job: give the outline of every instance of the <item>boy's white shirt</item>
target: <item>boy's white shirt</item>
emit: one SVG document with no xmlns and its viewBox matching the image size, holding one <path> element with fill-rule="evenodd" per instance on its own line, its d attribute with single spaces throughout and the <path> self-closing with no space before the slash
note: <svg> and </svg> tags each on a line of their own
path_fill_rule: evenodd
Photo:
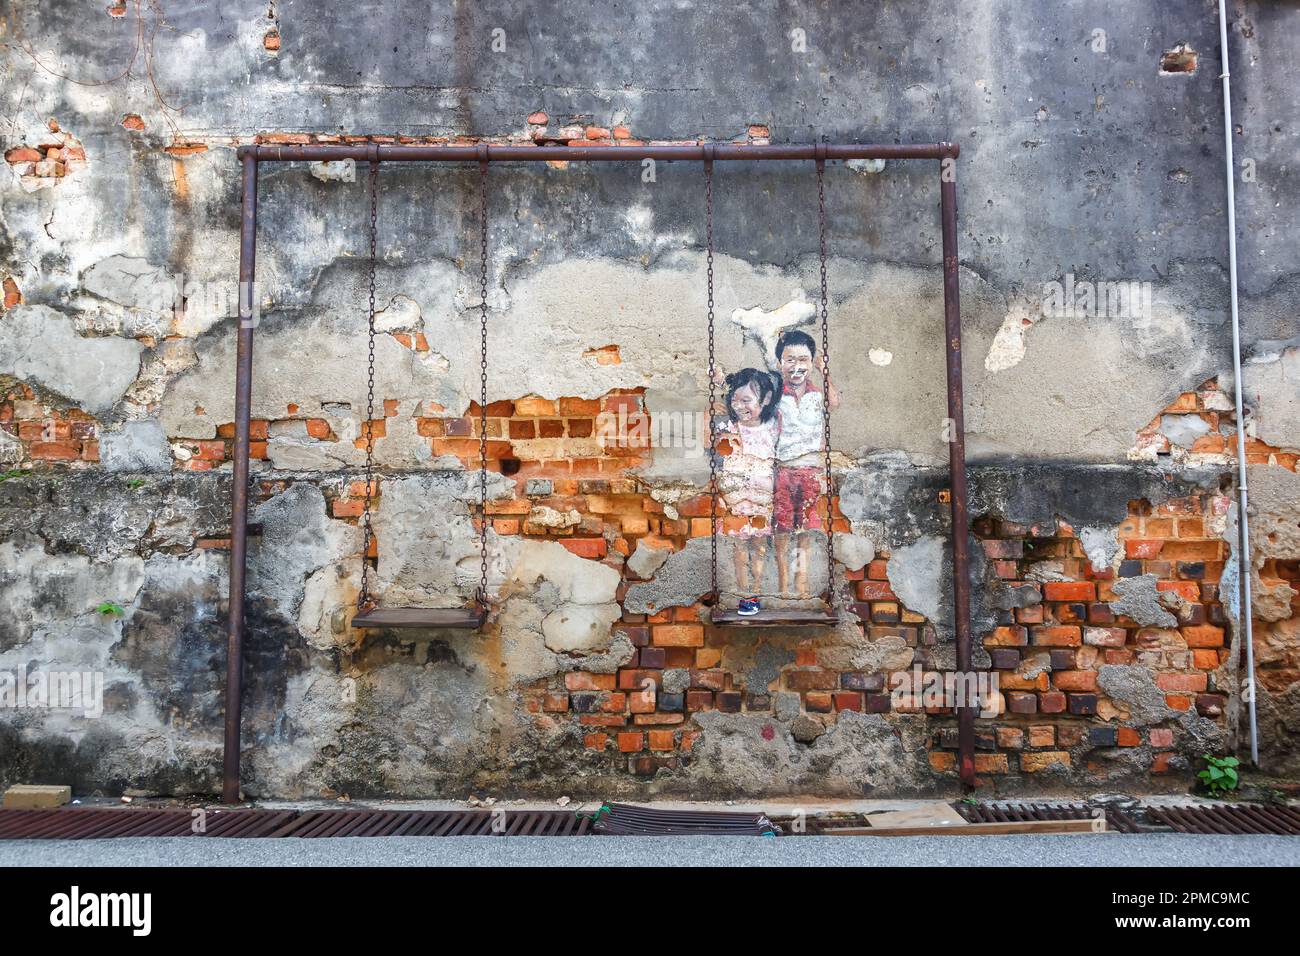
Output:
<svg viewBox="0 0 1300 956">
<path fill-rule="evenodd" d="M 823 450 L 823 393 L 809 386 L 801 399 L 787 392 L 782 395 L 779 405 L 781 427 L 777 445 L 777 458 L 784 465 L 798 467 L 815 466 L 819 464 L 818 457 Z"/>
</svg>

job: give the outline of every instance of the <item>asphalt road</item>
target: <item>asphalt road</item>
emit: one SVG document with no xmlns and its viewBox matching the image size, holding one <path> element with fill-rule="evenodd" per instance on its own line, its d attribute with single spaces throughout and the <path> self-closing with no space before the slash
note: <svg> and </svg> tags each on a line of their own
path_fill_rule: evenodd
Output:
<svg viewBox="0 0 1300 956">
<path fill-rule="evenodd" d="M 755 837 L 419 838 L 250 839 L 158 838 L 75 841 L 0 841 L 0 866 L 605 866 L 964 866 L 987 867 L 1030 866 L 1183 866 L 1252 867 L 1300 865 L 1300 837 L 1087 834 L 1083 835 L 1022 835 L 979 837 L 793 837 L 776 839 Z"/>
</svg>

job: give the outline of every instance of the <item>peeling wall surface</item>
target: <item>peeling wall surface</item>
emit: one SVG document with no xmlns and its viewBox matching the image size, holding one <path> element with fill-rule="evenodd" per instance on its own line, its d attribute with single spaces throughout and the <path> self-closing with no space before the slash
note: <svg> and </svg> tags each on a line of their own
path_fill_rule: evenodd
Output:
<svg viewBox="0 0 1300 956">
<path fill-rule="evenodd" d="M 971 494 L 975 668 L 996 682 L 976 723 L 976 771 L 985 793 L 1183 790 L 1206 755 L 1246 746 L 1238 577 L 1237 429 L 1247 437 L 1261 775 L 1283 782 L 1300 776 L 1300 269 L 1300 96 L 1293 78 L 1300 12 L 1294 4 L 1230 2 L 1245 421 L 1234 415 L 1218 27 L 1214 6 L 1190 0 L 1040 4 L 930 0 L 865 4 L 499 2 L 42 4 L 15 0 L 4 34 L 0 220 L 0 782 L 70 782 L 78 793 L 206 794 L 220 790 L 228 600 L 241 144 L 408 142 L 622 146 L 655 142 L 957 142 L 963 359 Z M 840 623 L 820 628 L 721 628 L 710 623 L 709 413 L 736 418 L 727 386 L 709 409 L 704 183 L 698 162 L 493 164 L 489 172 L 487 406 L 479 401 L 479 171 L 471 165 L 385 164 L 378 180 L 374 408 L 367 413 L 368 169 L 351 162 L 266 164 L 260 171 L 242 780 L 246 796 L 883 796 L 958 792 L 955 710 L 923 689 L 955 669 L 938 164 L 830 162 L 825 172 L 833 494 L 813 469 L 797 490 L 818 506 L 792 531 L 764 516 L 791 479 L 733 431 L 713 460 L 749 481 L 750 503 L 719 502 L 717 568 L 724 605 L 758 591 L 767 607 L 806 608 L 828 589 Z M 776 355 L 781 332 L 803 330 L 820 347 L 817 183 L 811 163 L 718 163 L 713 182 L 716 361 L 721 373 L 772 372 L 786 399 L 804 394 Z M 491 616 L 482 631 L 356 629 L 363 565 L 383 606 L 462 607 L 476 592 L 484 521 Z M 480 437 L 489 456 L 486 509 L 480 509 Z M 793 590 L 777 555 L 797 561 Z"/>
</svg>

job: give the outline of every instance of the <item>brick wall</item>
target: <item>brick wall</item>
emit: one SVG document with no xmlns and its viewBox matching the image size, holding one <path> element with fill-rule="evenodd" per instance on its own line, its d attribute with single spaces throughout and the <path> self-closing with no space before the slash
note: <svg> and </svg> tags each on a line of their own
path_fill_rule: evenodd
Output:
<svg viewBox="0 0 1300 956">
<path fill-rule="evenodd" d="M 1168 500 L 1155 507 L 1144 501 L 1130 502 L 1130 516 L 1119 529 L 1123 558 L 1118 569 L 1095 570 L 1073 528 L 1061 521 L 1044 528 L 985 518 L 975 523 L 987 557 L 1025 606 L 1002 612 L 998 626 L 983 640 L 1003 693 L 1004 714 L 995 721 L 980 721 L 976 737 L 985 773 L 1035 773 L 1056 764 L 1100 770 L 1097 760 L 1106 749 L 1149 746 L 1151 773 L 1166 773 L 1180 728 L 1175 720 L 1132 726 L 1125 704 L 1111 700 L 1097 682 L 1101 666 L 1139 664 L 1150 672 L 1172 711 L 1195 710 L 1203 716 L 1223 721 L 1227 702 L 1227 623 L 1217 590 L 1227 551 L 1220 536 L 1230 499 L 1220 494 Z M 1116 580 L 1154 574 L 1158 593 L 1178 596 L 1167 605 L 1176 610 L 1177 627 L 1151 627 L 1114 613 L 1109 602 L 1118 600 Z M 939 770 L 952 771 L 956 741 L 952 730 L 939 733 L 931 763 Z"/>
<path fill-rule="evenodd" d="M 18 458 L 7 466 L 16 469 L 56 465 L 75 467 L 84 467 L 99 461 L 98 424 L 94 417 L 51 396 L 44 396 L 24 383 L 13 383 L 0 394 L 0 429 L 18 441 Z"/>
<path fill-rule="evenodd" d="M 1120 526 L 1118 568 L 1094 569 L 1074 529 L 1064 522 L 1032 527 L 985 516 L 974 523 L 993 575 L 1015 590 L 1020 607 L 1005 612 L 983 641 L 1001 692 L 992 705 L 1000 716 L 977 721 L 977 773 L 987 778 L 1034 775 L 1053 769 L 1081 777 L 1103 769 L 1106 752 L 1142 747 L 1150 774 L 1188 769 L 1175 759 L 1184 732 L 1175 720 L 1139 723 L 1098 685 L 1098 670 L 1106 664 L 1137 664 L 1149 671 L 1169 707 L 1223 723 L 1228 700 L 1227 623 L 1217 589 L 1227 555 L 1222 534 L 1230 497 L 1219 493 L 1160 502 L 1130 501 L 1128 519 Z M 887 552 L 858 571 L 843 571 L 837 603 L 850 608 L 865 641 L 898 640 L 907 649 L 878 671 L 843 670 L 822 661 L 835 658 L 835 639 L 821 634 L 794 641 L 794 659 L 769 687 L 753 688 L 722 665 L 731 631 L 709 625 L 703 604 L 670 608 L 652 615 L 625 614 L 613 629 L 631 640 L 636 654 L 616 673 L 572 672 L 538 681 L 522 691 L 522 705 L 543 730 L 568 721 L 580 728 L 586 760 L 641 777 L 689 760 L 700 729 L 694 717 L 702 711 L 771 715 L 776 694 L 795 695 L 800 712 L 829 727 L 844 711 L 928 713 L 935 728 L 928 741 L 931 767 L 938 777 L 956 775 L 956 718 L 951 708 L 929 707 L 906 693 L 917 671 L 934 672 L 935 626 L 902 603 L 889 585 Z M 556 539 L 576 555 L 615 567 L 625 575 L 620 598 L 632 580 L 621 561 L 643 540 L 672 551 L 709 532 L 709 497 L 699 494 L 668 509 L 628 472 L 646 449 L 613 448 L 592 456 L 589 438 L 600 414 L 644 413 L 638 390 L 613 392 L 597 400 L 527 397 L 488 406 L 490 467 L 514 475 L 515 497 L 490 503 L 489 515 L 497 534 Z M 1177 627 L 1146 627 L 1111 610 L 1116 580 L 1150 574 L 1178 618 Z M 429 414 L 419 422 L 435 453 L 456 455 L 467 468 L 478 467 L 478 407 L 461 416 Z M 354 483 L 331 504 L 335 517 L 354 521 L 362 511 L 362 483 Z M 1190 413 L 1204 406 L 1193 392 L 1172 404 L 1169 413 Z M 836 506 L 835 531 L 850 530 Z M 1277 455 L 1254 441 L 1253 455 Z M 737 522 L 722 509 L 719 518 L 728 529 Z M 382 480 L 372 506 L 383 508 Z"/>
<path fill-rule="evenodd" d="M 1075 529 L 1062 521 L 1028 526 L 985 515 L 973 522 L 992 575 L 1016 596 L 982 641 L 1000 691 L 991 704 L 999 716 L 977 720 L 977 773 L 987 780 L 1026 780 L 1050 770 L 1082 778 L 1105 769 L 1106 753 L 1144 747 L 1145 765 L 1154 776 L 1189 769 L 1177 759 L 1183 731 L 1176 719 L 1139 722 L 1097 682 L 1100 667 L 1137 664 L 1150 673 L 1172 714 L 1190 711 L 1222 724 L 1229 701 L 1228 625 L 1217 589 L 1228 556 L 1222 536 L 1230 499 L 1226 494 L 1205 494 L 1160 502 L 1132 501 L 1118 533 L 1121 550 L 1114 567 L 1094 568 Z M 876 670 L 844 669 L 834 635 L 782 635 L 794 657 L 767 687 L 752 687 L 723 664 L 731 632 L 708 625 L 703 604 L 669 608 L 654 614 L 625 613 L 613 628 L 635 647 L 633 657 L 614 673 L 573 671 L 521 687 L 518 704 L 542 730 L 566 723 L 578 729 L 584 761 L 643 778 L 690 760 L 701 730 L 695 717 L 705 710 L 772 716 L 778 695 L 825 729 L 847 711 L 877 714 L 925 712 L 930 717 L 929 763 L 937 779 L 956 777 L 955 712 L 907 696 L 916 675 L 935 671 L 936 627 L 901 601 L 889 585 L 889 553 L 882 553 L 859 571 L 839 570 L 837 604 L 850 609 L 861 639 L 899 648 Z M 699 494 L 665 505 L 630 472 L 650 454 L 644 431 L 614 442 L 600 440 L 601 416 L 645 417 L 642 389 L 626 389 L 593 398 L 525 396 L 486 408 L 488 467 L 513 479 L 514 496 L 490 502 L 486 515 L 497 535 L 556 540 L 575 555 L 613 567 L 624 576 L 618 599 L 636 579 L 623 563 L 641 542 L 673 551 L 710 532 L 708 496 Z M 96 461 L 96 422 L 79 410 L 44 403 L 21 383 L 5 392 L 0 424 L 23 443 L 29 464 L 86 467 Z M 460 416 L 428 401 L 416 409 L 417 427 L 434 456 L 454 456 L 467 470 L 478 467 L 480 415 L 475 403 Z M 1153 628 L 1113 612 L 1117 582 L 1150 574 L 1178 625 Z M 305 417 L 291 404 L 282 419 L 252 421 L 252 456 L 264 460 L 269 436 L 292 430 L 296 440 L 340 441 L 324 419 Z M 174 440 L 175 468 L 206 471 L 230 462 L 235 426 L 227 422 L 212 440 Z M 362 480 L 324 482 L 331 517 L 355 524 L 363 512 L 367 488 Z M 387 420 L 400 412 L 397 401 L 384 401 L 384 417 L 364 424 L 357 446 L 385 434 Z M 1165 413 L 1211 415 L 1198 393 L 1187 393 Z M 1292 679 L 1296 662 L 1284 655 L 1263 659 L 1275 682 Z M 1252 440 L 1251 457 L 1294 466 L 1294 459 Z M 262 501 L 283 492 L 293 480 L 268 478 L 257 488 Z M 385 508 L 382 476 L 369 490 L 374 511 Z M 1295 568 L 1276 563 L 1265 573 L 1295 581 Z M 833 524 L 837 533 L 850 530 L 835 502 Z M 202 548 L 228 548 L 228 538 L 195 541 Z M 720 521 L 730 531 L 738 524 L 719 501 Z M 385 543 L 376 539 L 368 559 L 376 561 Z"/>
</svg>

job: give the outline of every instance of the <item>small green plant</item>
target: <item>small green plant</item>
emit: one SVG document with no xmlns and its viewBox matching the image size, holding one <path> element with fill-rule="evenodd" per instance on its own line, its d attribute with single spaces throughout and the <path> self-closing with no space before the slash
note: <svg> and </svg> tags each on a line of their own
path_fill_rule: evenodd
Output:
<svg viewBox="0 0 1300 956">
<path fill-rule="evenodd" d="M 146 484 L 146 480 L 142 478 L 132 478 L 127 481 L 126 484 L 128 488 L 133 490 L 141 487 Z"/>
<path fill-rule="evenodd" d="M 116 617 L 122 617 L 125 612 L 123 606 L 115 602 L 110 601 L 106 601 L 99 604 L 94 610 L 101 615 Z"/>
<path fill-rule="evenodd" d="M 19 477 L 23 474 L 21 470 L 14 469 L 3 472 L 0 472 L 0 483 L 10 479 Z"/>
<path fill-rule="evenodd" d="M 1208 754 L 1203 756 L 1208 766 L 1197 775 L 1211 796 L 1217 796 L 1236 791 L 1239 784 L 1239 777 L 1237 769 L 1239 762 L 1236 757 L 1216 757 Z"/>
</svg>

